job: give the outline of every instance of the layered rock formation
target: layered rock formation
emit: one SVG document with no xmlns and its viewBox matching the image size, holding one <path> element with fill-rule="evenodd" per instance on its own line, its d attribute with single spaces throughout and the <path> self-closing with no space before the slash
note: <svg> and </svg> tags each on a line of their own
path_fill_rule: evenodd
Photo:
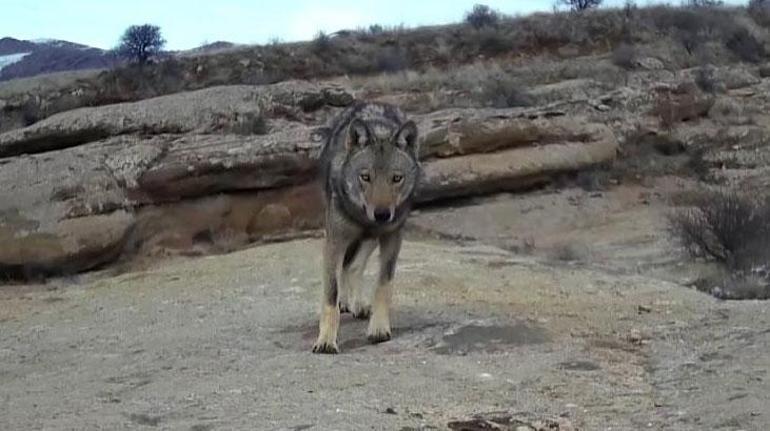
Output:
<svg viewBox="0 0 770 431">
<path fill-rule="evenodd" d="M 316 159 L 323 142 L 325 121 L 354 99 L 340 87 L 294 81 L 268 86 L 228 86 L 97 108 L 83 108 L 55 115 L 32 126 L 0 134 L 0 256 L 0 271 L 9 276 L 86 270 L 112 261 L 126 251 L 154 253 L 170 250 L 211 250 L 211 245 L 226 248 L 265 238 L 320 227 L 322 212 L 321 190 L 315 185 Z M 417 196 L 420 202 L 516 189 L 547 180 L 554 175 L 606 162 L 615 156 L 617 142 L 608 127 L 558 113 L 518 109 L 448 109 L 417 117 L 422 140 L 421 153 L 426 175 Z"/>
</svg>

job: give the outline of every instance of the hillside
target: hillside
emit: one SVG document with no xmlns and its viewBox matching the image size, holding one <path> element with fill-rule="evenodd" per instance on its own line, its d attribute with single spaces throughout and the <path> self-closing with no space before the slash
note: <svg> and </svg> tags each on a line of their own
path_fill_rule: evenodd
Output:
<svg viewBox="0 0 770 431">
<path fill-rule="evenodd" d="M 115 64 L 114 59 L 106 52 L 100 49 L 74 43 L 58 40 L 26 41 L 5 37 L 0 40 L 0 81 L 5 81 L 13 79 L 63 71 L 71 71 L 87 69 L 105 69 Z"/>
</svg>

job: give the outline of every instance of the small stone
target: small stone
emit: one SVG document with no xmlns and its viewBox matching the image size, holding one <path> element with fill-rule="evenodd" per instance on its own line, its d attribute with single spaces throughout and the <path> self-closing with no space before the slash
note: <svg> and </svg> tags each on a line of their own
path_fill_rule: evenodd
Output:
<svg viewBox="0 0 770 431">
<path fill-rule="evenodd" d="M 639 330 L 632 330 L 627 336 L 627 341 L 631 343 L 636 345 L 640 345 L 644 344 L 644 338 Z"/>
<path fill-rule="evenodd" d="M 665 68 L 664 63 L 660 60 L 656 58 L 652 57 L 646 57 L 637 60 L 636 62 L 637 66 L 643 69 L 650 70 L 661 70 Z"/>
<path fill-rule="evenodd" d="M 646 313 L 650 313 L 652 312 L 652 308 L 648 306 L 642 305 L 638 305 L 637 310 L 639 315 L 640 314 Z"/>
</svg>

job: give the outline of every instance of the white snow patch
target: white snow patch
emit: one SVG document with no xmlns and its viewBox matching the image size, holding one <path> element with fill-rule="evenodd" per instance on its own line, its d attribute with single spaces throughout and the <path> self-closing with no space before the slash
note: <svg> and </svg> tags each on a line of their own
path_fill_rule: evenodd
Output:
<svg viewBox="0 0 770 431">
<path fill-rule="evenodd" d="M 0 72 L 4 68 L 12 64 L 20 61 L 26 56 L 30 54 L 29 52 L 25 53 L 19 53 L 0 56 Z"/>
</svg>

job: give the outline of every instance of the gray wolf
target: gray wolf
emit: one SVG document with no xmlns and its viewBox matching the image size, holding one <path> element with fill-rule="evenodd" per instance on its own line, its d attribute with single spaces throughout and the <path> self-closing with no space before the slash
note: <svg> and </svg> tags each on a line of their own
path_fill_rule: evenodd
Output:
<svg viewBox="0 0 770 431">
<path fill-rule="evenodd" d="M 323 251 L 323 290 L 318 338 L 313 347 L 314 353 L 338 353 L 337 337 L 341 312 L 350 312 L 357 318 L 370 318 L 366 336 L 373 344 L 391 339 L 390 312 L 393 280 L 402 240 L 402 231 L 411 207 L 415 190 L 422 173 L 418 159 L 418 131 L 414 122 L 406 119 L 403 113 L 393 105 L 358 101 L 333 120 L 327 130 L 327 137 L 320 159 L 321 176 L 324 182 L 325 198 L 325 241 Z M 366 295 L 362 286 L 364 269 L 369 258 L 378 245 L 380 266 L 377 284 L 372 295 Z"/>
</svg>

